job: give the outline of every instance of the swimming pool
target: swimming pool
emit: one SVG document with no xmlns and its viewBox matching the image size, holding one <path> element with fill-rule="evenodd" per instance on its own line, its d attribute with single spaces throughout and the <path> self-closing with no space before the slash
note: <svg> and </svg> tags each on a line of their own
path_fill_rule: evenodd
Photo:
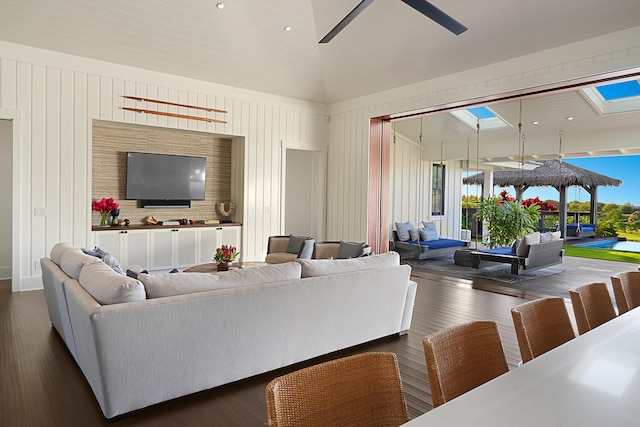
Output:
<svg viewBox="0 0 640 427">
<path fill-rule="evenodd" d="M 612 239 L 608 240 L 602 240 L 594 242 L 578 244 L 575 246 L 594 248 L 607 249 L 619 251 L 640 253 L 640 242 L 619 241 Z"/>
</svg>

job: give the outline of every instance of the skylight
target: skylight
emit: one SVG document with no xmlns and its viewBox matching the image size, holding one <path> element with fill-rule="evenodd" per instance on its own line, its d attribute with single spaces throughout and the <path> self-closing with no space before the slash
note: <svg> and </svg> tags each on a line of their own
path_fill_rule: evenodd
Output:
<svg viewBox="0 0 640 427">
<path fill-rule="evenodd" d="M 461 110 L 452 111 L 451 114 L 475 130 L 478 120 L 480 124 L 480 130 L 496 129 L 508 127 L 511 127 L 511 125 L 486 106 L 479 106 Z"/>
<path fill-rule="evenodd" d="M 640 96 L 640 82 L 637 80 L 630 81 L 599 86 L 595 88 L 606 101 L 609 101 Z"/>
<path fill-rule="evenodd" d="M 582 93 L 591 103 L 594 108 L 601 114 L 610 114 L 640 110 L 640 82 L 636 80 L 616 83 L 589 88 L 582 89 Z"/>
</svg>

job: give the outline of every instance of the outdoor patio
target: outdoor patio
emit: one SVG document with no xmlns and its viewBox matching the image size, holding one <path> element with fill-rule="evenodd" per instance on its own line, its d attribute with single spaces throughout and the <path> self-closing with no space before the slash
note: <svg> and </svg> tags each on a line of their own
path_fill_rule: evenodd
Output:
<svg viewBox="0 0 640 427">
<path fill-rule="evenodd" d="M 569 290 L 580 285 L 597 282 L 606 283 L 613 299 L 610 276 L 627 271 L 635 271 L 639 268 L 638 264 L 621 262 L 565 256 L 561 264 L 516 276 L 511 274 L 454 265 L 452 260 L 438 259 L 419 261 L 402 261 L 412 266 L 412 274 L 419 277 L 439 275 L 463 279 L 472 288 L 531 300 L 547 296 L 558 296 L 569 299 Z"/>
</svg>

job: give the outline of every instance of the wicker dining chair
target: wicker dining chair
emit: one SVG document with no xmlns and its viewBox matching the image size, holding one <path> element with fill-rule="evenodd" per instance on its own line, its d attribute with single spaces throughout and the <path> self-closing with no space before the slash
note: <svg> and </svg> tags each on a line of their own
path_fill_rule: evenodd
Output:
<svg viewBox="0 0 640 427">
<path fill-rule="evenodd" d="M 285 427 L 294 426 L 312 427 L 317 426 L 399 426 L 409 420 L 396 357 L 395 353 L 381 352 L 371 352 L 346 357 L 305 368 L 274 379 L 266 387 L 266 403 L 269 426 Z"/>
<path fill-rule="evenodd" d="M 616 317 L 615 310 L 605 283 L 592 283 L 569 290 L 579 334 L 581 335 Z"/>
<path fill-rule="evenodd" d="M 491 321 L 475 321 L 436 332 L 423 338 L 423 343 L 428 374 L 434 407 L 439 406 L 507 372 L 508 368 L 496 323 Z"/>
<path fill-rule="evenodd" d="M 611 277 L 611 280 L 615 299 L 618 310 L 618 314 L 622 314 L 636 307 L 640 306 L 640 271 L 629 271 Z"/>
<path fill-rule="evenodd" d="M 519 305 L 511 309 L 512 316 L 523 364 L 568 341 L 575 338 L 575 333 L 568 314 L 563 297 L 550 297 L 535 300 Z"/>
</svg>

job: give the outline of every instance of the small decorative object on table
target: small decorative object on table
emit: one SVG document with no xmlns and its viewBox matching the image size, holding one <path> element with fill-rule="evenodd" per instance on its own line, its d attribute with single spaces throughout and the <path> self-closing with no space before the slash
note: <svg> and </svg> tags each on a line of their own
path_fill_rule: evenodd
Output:
<svg viewBox="0 0 640 427">
<path fill-rule="evenodd" d="M 216 263 L 218 271 L 227 271 L 229 267 L 229 264 L 233 262 L 240 254 L 235 247 L 231 246 L 223 245 L 221 247 L 217 248 L 213 260 Z"/>
<path fill-rule="evenodd" d="M 100 226 L 104 227 L 108 227 L 110 225 L 108 219 L 111 211 L 119 209 L 119 204 L 115 202 L 113 198 L 103 198 L 99 201 L 93 199 L 92 206 L 93 211 L 100 212 L 101 219 Z"/>
</svg>

